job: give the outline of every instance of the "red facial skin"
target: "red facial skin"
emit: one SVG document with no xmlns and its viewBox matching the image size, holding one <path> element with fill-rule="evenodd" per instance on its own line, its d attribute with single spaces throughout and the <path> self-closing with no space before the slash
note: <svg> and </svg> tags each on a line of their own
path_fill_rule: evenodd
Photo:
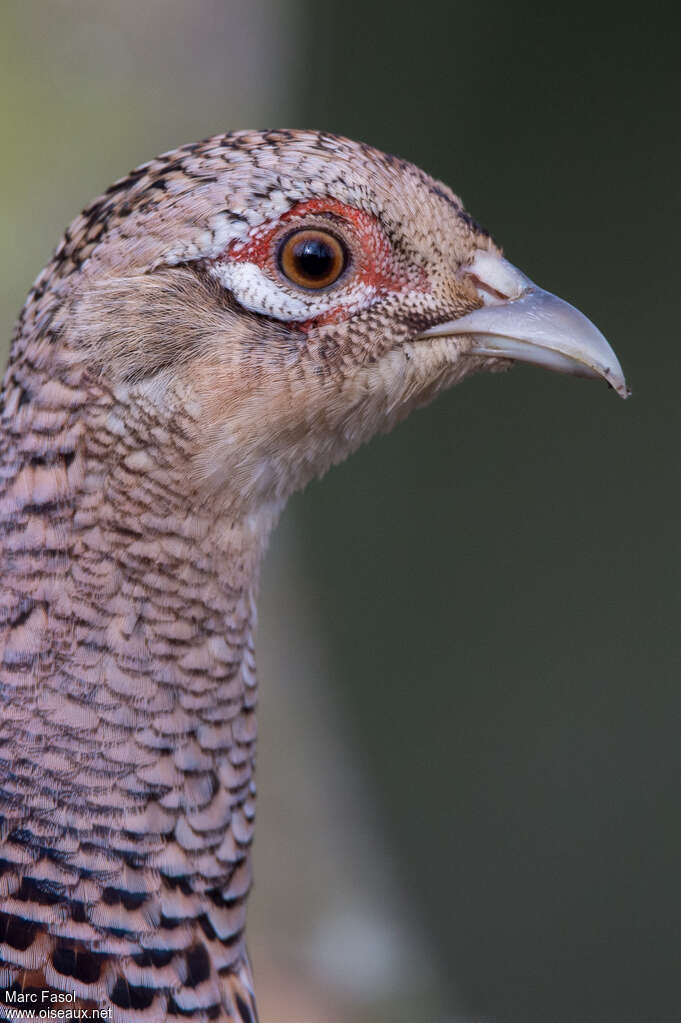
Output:
<svg viewBox="0 0 681 1023">
<path fill-rule="evenodd" d="M 334 221 L 344 227 L 343 234 L 351 237 L 349 272 L 352 276 L 353 286 L 362 285 L 371 289 L 376 296 L 401 291 L 408 283 L 414 288 L 414 283 L 404 266 L 398 263 L 390 243 L 377 219 L 371 214 L 329 198 L 319 198 L 298 203 L 276 220 L 260 225 L 252 230 L 248 241 L 232 243 L 226 253 L 231 261 L 253 263 L 275 281 L 280 274 L 277 258 L 277 244 L 286 226 L 295 227 L 295 221 L 316 216 L 329 218 L 331 228 Z M 352 312 L 347 305 L 338 305 L 309 320 L 292 324 L 295 329 L 306 332 L 313 328 L 348 319 Z M 415 286 L 425 290 L 426 283 L 424 274 Z"/>
</svg>

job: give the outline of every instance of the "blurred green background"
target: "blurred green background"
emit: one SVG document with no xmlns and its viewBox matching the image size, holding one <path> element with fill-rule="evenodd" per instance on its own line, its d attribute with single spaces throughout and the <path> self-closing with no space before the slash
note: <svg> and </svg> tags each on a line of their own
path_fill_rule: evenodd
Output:
<svg viewBox="0 0 681 1023">
<path fill-rule="evenodd" d="M 679 713 L 678 572 L 679 191 L 681 74 L 642 69 L 661 66 L 675 29 L 652 20 L 629 25 L 624 10 L 534 14 L 525 4 L 477 4 L 360 5 L 317 25 L 308 48 L 309 120 L 401 153 L 449 182 L 528 276 L 585 310 L 615 346 L 634 393 L 628 402 L 585 382 L 528 369 L 470 381 L 365 450 L 297 502 L 307 560 L 333 649 L 334 683 L 343 693 L 358 747 L 378 787 L 382 818 L 401 859 L 403 883 L 413 889 L 436 935 L 441 958 L 469 1010 L 506 1023 L 623 1023 L 679 1018 L 678 784 Z"/>
<path fill-rule="evenodd" d="M 678 1016 L 678 547 L 673 510 L 678 506 L 678 199 L 680 74 L 673 67 L 674 26 L 572 9 L 567 16 L 495 0 L 476 6 L 438 2 L 320 6 L 308 0 L 148 0 L 107 5 L 81 0 L 4 0 L 0 41 L 1 245 L 0 312 L 6 338 L 28 288 L 66 224 L 87 200 L 135 164 L 183 142 L 236 127 L 319 127 L 357 137 L 413 160 L 448 182 L 526 274 L 587 312 L 613 343 L 635 394 L 626 404 L 598 384 L 527 370 L 469 381 L 294 499 L 276 536 L 264 580 L 259 645 L 262 703 L 257 883 L 251 935 L 264 1023 L 486 1020 L 501 1023 L 642 1023 Z"/>
</svg>

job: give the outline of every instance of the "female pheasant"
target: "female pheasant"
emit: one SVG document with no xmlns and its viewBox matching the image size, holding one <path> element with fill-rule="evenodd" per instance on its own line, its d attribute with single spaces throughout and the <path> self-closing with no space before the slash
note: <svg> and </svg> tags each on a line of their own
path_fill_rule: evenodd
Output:
<svg viewBox="0 0 681 1023">
<path fill-rule="evenodd" d="M 144 165 L 116 183 L 74 221 L 32 289 L 18 323 L 2 391 L 0 450 L 0 736 L 0 962 L 4 1007 L 84 1009 L 122 1022 L 169 1018 L 253 1022 L 257 1016 L 243 934 L 253 832 L 256 686 L 253 647 L 258 570 L 266 542 L 288 495 L 447 387 L 480 370 L 500 370 L 519 360 L 604 379 L 623 396 L 627 389 L 616 357 L 598 330 L 576 310 L 536 287 L 507 261 L 450 190 L 408 163 L 348 140 L 313 131 L 238 132 L 186 146 Z"/>
</svg>

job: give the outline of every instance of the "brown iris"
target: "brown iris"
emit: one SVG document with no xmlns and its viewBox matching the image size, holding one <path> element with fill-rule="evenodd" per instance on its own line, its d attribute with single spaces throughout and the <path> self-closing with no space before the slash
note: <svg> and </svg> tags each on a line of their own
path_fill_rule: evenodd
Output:
<svg viewBox="0 0 681 1023">
<path fill-rule="evenodd" d="M 282 273 L 294 284 L 304 289 L 319 290 L 325 288 L 337 281 L 347 264 L 347 253 L 345 247 L 334 235 L 318 229 L 297 230 L 284 240 L 279 251 L 279 263 Z"/>
</svg>

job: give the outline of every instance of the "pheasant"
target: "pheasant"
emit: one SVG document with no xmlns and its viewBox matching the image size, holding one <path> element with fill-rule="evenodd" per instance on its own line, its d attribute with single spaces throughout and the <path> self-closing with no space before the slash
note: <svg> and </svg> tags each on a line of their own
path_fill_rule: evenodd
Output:
<svg viewBox="0 0 681 1023">
<path fill-rule="evenodd" d="M 409 163 L 347 139 L 311 131 L 246 131 L 216 137 L 163 154 L 115 183 L 72 223 L 28 296 L 14 336 L 0 403 L 0 702 L 0 892 L 1 1016 L 15 1010 L 68 1008 L 123 1022 L 177 1017 L 250 1023 L 257 1018 L 244 934 L 255 799 L 256 688 L 253 637 L 259 564 L 287 496 L 450 386 L 479 371 L 500 371 L 519 361 L 604 380 L 622 396 L 628 394 L 620 365 L 604 337 L 580 312 L 536 286 L 510 263 L 449 189 Z"/>
</svg>

